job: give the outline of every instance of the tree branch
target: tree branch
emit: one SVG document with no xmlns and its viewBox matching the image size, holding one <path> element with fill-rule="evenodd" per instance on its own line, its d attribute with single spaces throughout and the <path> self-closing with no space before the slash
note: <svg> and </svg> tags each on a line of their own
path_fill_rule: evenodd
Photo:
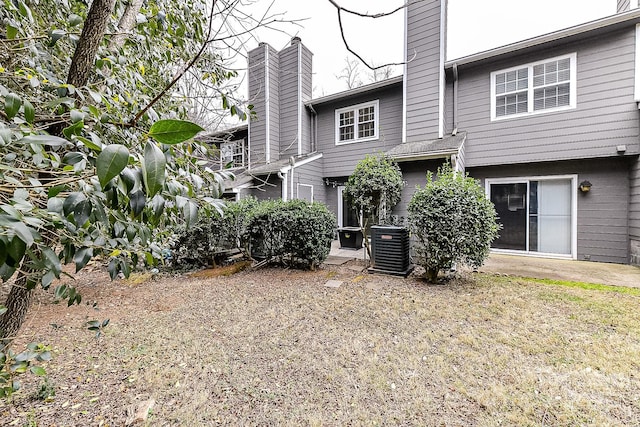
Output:
<svg viewBox="0 0 640 427">
<path fill-rule="evenodd" d="M 342 21 L 342 12 L 347 13 L 361 17 L 366 17 L 375 19 L 383 17 L 389 16 L 409 6 L 423 0 L 415 0 L 398 7 L 392 11 L 374 14 L 363 13 L 347 9 L 341 6 L 334 0 L 327 0 L 337 9 L 338 21 L 342 40 L 347 50 L 363 63 L 366 67 L 374 71 L 389 66 L 404 65 L 414 59 L 417 53 L 415 51 L 412 58 L 404 62 L 389 63 L 376 66 L 371 65 L 365 60 L 354 50 L 350 46 L 346 38 Z"/>
<path fill-rule="evenodd" d="M 207 35 L 201 47 L 194 57 L 189 62 L 173 79 L 163 90 L 159 93 L 139 112 L 136 115 L 129 123 L 130 126 L 135 126 L 142 116 L 163 96 L 173 87 L 176 83 L 196 62 L 202 55 L 210 42 L 209 40 L 212 32 L 213 22 L 213 18 L 217 1 L 213 0 L 211 7 L 211 10 L 209 18 L 209 23 Z"/>
</svg>

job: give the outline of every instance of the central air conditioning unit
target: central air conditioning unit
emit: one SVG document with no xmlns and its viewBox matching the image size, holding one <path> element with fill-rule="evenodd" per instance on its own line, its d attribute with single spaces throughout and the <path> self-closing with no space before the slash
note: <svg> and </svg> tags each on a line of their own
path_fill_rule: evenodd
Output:
<svg viewBox="0 0 640 427">
<path fill-rule="evenodd" d="M 371 257 L 372 265 L 369 269 L 370 272 L 397 275 L 406 277 L 414 269 L 410 262 L 410 242 L 408 229 L 403 227 L 383 225 L 371 226 Z"/>
</svg>

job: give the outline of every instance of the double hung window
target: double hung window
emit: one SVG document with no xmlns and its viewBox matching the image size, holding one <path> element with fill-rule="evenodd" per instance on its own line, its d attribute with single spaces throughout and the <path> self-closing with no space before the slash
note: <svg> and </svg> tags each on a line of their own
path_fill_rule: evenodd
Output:
<svg viewBox="0 0 640 427">
<path fill-rule="evenodd" d="M 508 69 L 495 72 L 491 74 L 491 90 L 492 94 L 491 105 L 491 116 L 492 120 L 571 108 L 576 108 L 576 53 L 571 54 Z"/>
<path fill-rule="evenodd" d="M 376 101 L 365 103 L 336 110 L 335 114 L 336 124 L 336 145 L 377 139 L 378 135 L 378 117 L 379 103 L 376 99 Z"/>
</svg>

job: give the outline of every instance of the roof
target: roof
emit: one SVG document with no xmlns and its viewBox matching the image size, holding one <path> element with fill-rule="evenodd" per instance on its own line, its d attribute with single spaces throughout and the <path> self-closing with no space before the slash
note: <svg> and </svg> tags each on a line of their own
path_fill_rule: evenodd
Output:
<svg viewBox="0 0 640 427">
<path fill-rule="evenodd" d="M 334 101 L 358 95 L 395 85 L 403 82 L 403 75 L 398 76 L 365 85 L 352 89 L 340 92 L 311 100 L 305 103 L 305 105 L 317 105 Z"/>
<path fill-rule="evenodd" d="M 210 139 L 223 139 L 227 136 L 242 132 L 248 131 L 248 125 L 246 122 L 234 127 L 221 130 L 209 131 L 201 134 L 196 137 L 197 140 L 204 141 Z"/>
<path fill-rule="evenodd" d="M 294 156 L 258 166 L 239 172 L 235 175 L 236 179 L 234 180 L 225 180 L 224 183 L 226 189 L 237 188 L 252 182 L 255 177 L 273 174 L 280 172 L 286 173 L 293 167 L 301 166 L 322 157 L 322 153 L 315 152 L 306 154 Z"/>
<path fill-rule="evenodd" d="M 454 66 L 460 66 L 490 60 L 500 56 L 530 48 L 538 47 L 545 44 L 552 44 L 555 42 L 563 42 L 567 39 L 583 35 L 587 33 L 596 33 L 599 31 L 610 31 L 634 23 L 640 23 L 640 8 L 628 11 L 560 30 L 492 49 L 451 60 L 445 61 L 445 68 L 451 68 Z"/>
<path fill-rule="evenodd" d="M 398 162 L 404 161 L 428 159 L 445 157 L 453 154 L 457 154 L 460 149 L 466 140 L 467 132 L 459 132 L 455 135 L 449 136 L 440 139 L 401 143 L 385 153 Z"/>
</svg>

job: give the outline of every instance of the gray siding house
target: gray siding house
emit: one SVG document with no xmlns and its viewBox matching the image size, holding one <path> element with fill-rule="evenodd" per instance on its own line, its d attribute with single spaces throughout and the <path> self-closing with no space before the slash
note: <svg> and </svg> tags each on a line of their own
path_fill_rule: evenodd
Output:
<svg viewBox="0 0 640 427">
<path fill-rule="evenodd" d="M 280 53 L 264 42 L 249 52 L 249 96 L 256 113 L 241 131 L 247 134 L 221 155 L 235 166 L 240 177 L 230 189 L 238 197 L 252 194 L 259 198 L 306 199 L 325 203 L 337 215 L 339 226 L 354 225 L 355 216 L 342 195 L 345 182 L 359 160 L 369 153 L 386 152 L 399 162 L 406 183 L 402 200 L 393 212 L 401 218 L 416 187 L 426 182 L 426 174 L 445 162 L 479 180 L 498 211 L 503 228 L 493 250 L 509 253 L 606 262 L 640 264 L 640 12 L 637 1 L 618 1 L 618 14 L 455 60 L 446 59 L 446 0 L 426 0 L 409 4 L 405 10 L 406 65 L 402 76 L 312 100 L 312 54 L 297 37 Z M 242 151 L 242 160 L 228 156 Z"/>
</svg>

